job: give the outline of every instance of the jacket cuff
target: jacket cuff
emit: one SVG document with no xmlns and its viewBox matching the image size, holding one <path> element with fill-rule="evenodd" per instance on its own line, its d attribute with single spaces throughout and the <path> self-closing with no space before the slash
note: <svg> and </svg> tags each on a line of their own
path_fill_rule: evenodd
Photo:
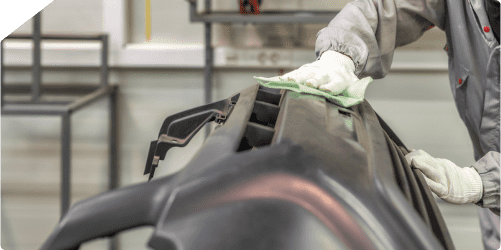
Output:
<svg viewBox="0 0 501 250">
<path fill-rule="evenodd" d="M 485 155 L 472 166 L 479 174 L 482 181 L 483 187 L 483 196 L 480 201 L 475 204 L 478 206 L 491 209 L 491 211 L 497 211 L 497 215 L 499 215 L 500 201 L 500 180 L 499 175 L 500 161 L 499 156 L 501 155 L 497 152 L 491 151 Z"/>
<path fill-rule="evenodd" d="M 469 187 L 468 191 L 466 193 L 467 197 L 472 197 L 473 199 L 473 203 L 477 203 L 482 199 L 483 195 L 483 183 L 481 178 L 477 171 L 472 167 L 468 167 L 463 169 L 465 174 L 467 175 L 468 179 L 470 182 L 468 183 Z"/>
</svg>

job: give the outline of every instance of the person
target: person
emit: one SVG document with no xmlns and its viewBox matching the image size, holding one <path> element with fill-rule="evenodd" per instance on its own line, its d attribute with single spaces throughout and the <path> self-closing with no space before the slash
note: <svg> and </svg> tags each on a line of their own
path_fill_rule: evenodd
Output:
<svg viewBox="0 0 501 250">
<path fill-rule="evenodd" d="M 435 26 L 446 32 L 447 43 L 444 49 L 448 55 L 450 85 L 459 115 L 466 126 L 473 144 L 475 163 L 470 167 L 462 168 L 445 159 L 434 158 L 422 150 L 416 150 L 406 155 L 406 159 L 413 166 L 421 169 L 431 190 L 446 201 L 458 204 L 473 203 L 478 205 L 482 236 L 485 249 L 496 249 L 500 248 L 499 229 L 499 180 L 500 152 L 499 147 L 500 101 L 499 4 L 498 0 L 355 0 L 347 4 L 329 24 L 318 32 L 315 49 L 317 60 L 301 67 L 280 77 L 281 80 L 294 81 L 333 94 L 342 94 L 348 87 L 363 81 L 363 77 L 383 78 L 389 71 L 395 48 L 414 42 L 427 30 Z"/>
</svg>

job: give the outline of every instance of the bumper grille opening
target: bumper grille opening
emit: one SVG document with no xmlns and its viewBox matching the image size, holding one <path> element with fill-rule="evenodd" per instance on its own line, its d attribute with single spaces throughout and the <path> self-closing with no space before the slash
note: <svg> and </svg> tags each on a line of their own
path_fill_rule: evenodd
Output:
<svg viewBox="0 0 501 250">
<path fill-rule="evenodd" d="M 273 128 L 275 125 L 278 115 L 280 109 L 278 106 L 274 105 L 264 102 L 260 101 L 256 101 L 254 105 L 253 111 L 251 115 L 251 117 L 249 121 L 269 127 Z"/>
<path fill-rule="evenodd" d="M 243 137 L 236 152 L 240 152 L 263 146 L 270 145 L 272 141 L 275 131 L 274 127 L 275 127 L 280 109 L 280 102 L 284 91 L 277 89 L 267 88 L 263 86 L 259 86 L 254 104 L 253 110 L 249 120 Z"/>
<path fill-rule="evenodd" d="M 262 85 L 260 85 L 259 88 L 260 91 L 264 91 L 275 94 L 280 94 L 281 90 L 282 89 L 269 88 Z"/>
<path fill-rule="evenodd" d="M 276 105 L 278 106 L 280 102 L 281 96 L 280 92 L 278 93 L 271 92 L 268 90 L 266 90 L 260 89 L 257 94 L 256 99 L 256 101 L 259 101 L 267 103 Z"/>
</svg>

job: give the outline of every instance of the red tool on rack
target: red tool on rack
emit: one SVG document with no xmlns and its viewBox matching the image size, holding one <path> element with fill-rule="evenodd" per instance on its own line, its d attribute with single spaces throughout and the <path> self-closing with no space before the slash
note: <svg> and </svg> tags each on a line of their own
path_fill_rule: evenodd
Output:
<svg viewBox="0 0 501 250">
<path fill-rule="evenodd" d="M 260 5 L 262 1 L 260 0 L 239 0 L 240 4 L 240 13 L 243 14 L 254 14 L 256 15 L 260 13 L 259 9 L 259 5 Z"/>
</svg>

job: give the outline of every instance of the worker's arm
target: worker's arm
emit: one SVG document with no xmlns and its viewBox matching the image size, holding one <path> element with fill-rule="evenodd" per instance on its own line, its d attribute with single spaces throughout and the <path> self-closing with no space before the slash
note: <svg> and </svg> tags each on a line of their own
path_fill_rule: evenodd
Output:
<svg viewBox="0 0 501 250">
<path fill-rule="evenodd" d="M 488 208 L 496 214 L 499 215 L 500 213 L 500 153 L 498 152 L 490 151 L 474 164 L 473 166 L 481 177 L 483 188 L 483 194 L 482 199 L 478 202 L 476 204 L 484 208 Z"/>
<path fill-rule="evenodd" d="M 351 92 L 356 92 L 358 96 L 364 96 L 365 89 L 372 79 L 364 76 L 371 76 L 375 78 L 381 78 L 385 76 L 391 65 L 393 54 L 395 48 L 412 42 L 418 39 L 426 30 L 435 25 L 442 29 L 445 29 L 445 13 L 444 0 L 356 0 L 347 4 L 343 9 L 330 23 L 327 27 L 319 31 L 317 35 L 316 48 L 317 61 L 305 65 L 280 77 L 269 78 L 257 77 L 264 81 L 274 81 L 278 79 L 285 81 L 291 81 L 321 90 L 334 95 L 347 95 Z"/>
<path fill-rule="evenodd" d="M 333 50 L 348 56 L 355 62 L 355 74 L 360 77 L 365 76 L 370 76 L 374 78 L 381 78 L 385 76 L 390 68 L 395 48 L 416 41 L 426 30 L 435 25 L 444 31 L 446 19 L 445 4 L 443 0 L 356 0 L 348 3 L 336 17 L 329 23 L 328 27 L 324 28 L 317 33 L 316 50 L 317 60 L 326 51 Z"/>
</svg>

